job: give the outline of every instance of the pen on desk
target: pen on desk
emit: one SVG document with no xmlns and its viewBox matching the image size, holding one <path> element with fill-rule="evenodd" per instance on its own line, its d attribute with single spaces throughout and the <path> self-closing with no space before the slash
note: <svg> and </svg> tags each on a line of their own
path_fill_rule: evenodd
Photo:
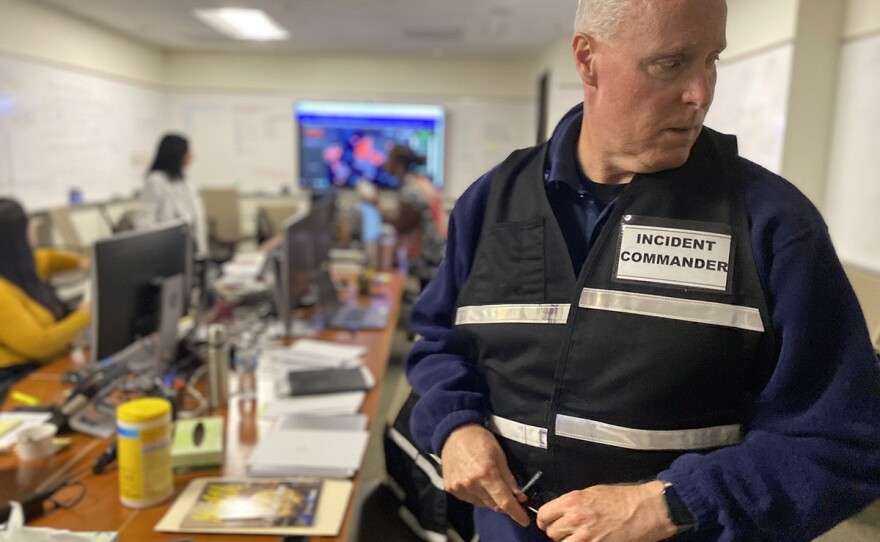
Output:
<svg viewBox="0 0 880 542">
<path fill-rule="evenodd" d="M 102 474 L 110 464 L 116 460 L 117 454 L 117 447 L 118 439 L 114 439 L 101 455 L 95 462 L 92 468 L 93 474 Z"/>
<path fill-rule="evenodd" d="M 28 394 L 18 391 L 13 391 L 11 394 L 12 399 L 17 402 L 33 406 L 39 405 L 40 401 L 36 398 Z"/>
</svg>

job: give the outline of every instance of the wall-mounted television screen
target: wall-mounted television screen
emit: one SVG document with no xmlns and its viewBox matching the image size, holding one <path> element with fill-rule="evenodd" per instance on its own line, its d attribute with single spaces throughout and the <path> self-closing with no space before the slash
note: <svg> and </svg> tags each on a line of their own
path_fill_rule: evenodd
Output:
<svg viewBox="0 0 880 542">
<path fill-rule="evenodd" d="M 426 157 L 426 164 L 417 171 L 431 178 L 436 186 L 442 187 L 444 170 L 445 114 L 442 106 L 432 105 L 356 102 L 299 101 L 295 104 L 294 113 L 298 129 L 299 151 L 299 176 L 301 188 L 320 191 L 336 187 L 353 187 L 361 178 L 373 182 L 380 188 L 398 188 L 401 180 L 383 171 L 383 166 L 390 148 L 395 144 L 406 144 L 417 154 Z"/>
</svg>

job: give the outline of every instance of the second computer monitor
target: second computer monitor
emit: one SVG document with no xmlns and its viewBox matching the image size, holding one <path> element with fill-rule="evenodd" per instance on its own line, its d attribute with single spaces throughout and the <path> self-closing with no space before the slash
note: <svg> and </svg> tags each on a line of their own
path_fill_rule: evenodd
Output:
<svg viewBox="0 0 880 542">
<path fill-rule="evenodd" d="M 165 308 L 172 304 L 177 314 L 187 309 L 188 290 L 191 280 L 192 244 L 187 225 L 179 220 L 148 230 L 123 233 L 95 242 L 92 257 L 92 359 L 100 360 L 117 353 L 138 339 L 158 331 L 164 301 Z M 166 321 L 174 316 L 166 315 Z"/>
<path fill-rule="evenodd" d="M 284 327 L 285 334 L 290 335 L 296 308 L 300 305 L 302 299 L 310 292 L 313 254 L 313 245 L 311 237 L 313 232 L 311 224 L 306 213 L 299 213 L 287 219 L 282 225 L 283 241 L 278 259 L 278 270 L 276 281 L 279 288 L 278 315 Z"/>
<path fill-rule="evenodd" d="M 307 219 L 312 231 L 312 265 L 314 270 L 320 270 L 321 266 L 328 260 L 330 251 L 335 241 L 336 223 L 336 192 L 329 192 L 317 199 L 313 199 Z"/>
</svg>

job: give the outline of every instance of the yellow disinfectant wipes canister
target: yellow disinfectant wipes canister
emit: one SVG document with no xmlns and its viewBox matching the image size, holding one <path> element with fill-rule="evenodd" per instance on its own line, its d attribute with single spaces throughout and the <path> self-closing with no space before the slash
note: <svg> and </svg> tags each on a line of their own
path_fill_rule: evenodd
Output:
<svg viewBox="0 0 880 542">
<path fill-rule="evenodd" d="M 168 499 L 173 494 L 173 484 L 170 447 L 172 440 L 171 405 L 167 400 L 157 398 L 143 398 L 127 402 L 117 407 L 118 453 L 120 500 L 124 505 L 135 508 L 144 508 L 158 504 Z"/>
</svg>

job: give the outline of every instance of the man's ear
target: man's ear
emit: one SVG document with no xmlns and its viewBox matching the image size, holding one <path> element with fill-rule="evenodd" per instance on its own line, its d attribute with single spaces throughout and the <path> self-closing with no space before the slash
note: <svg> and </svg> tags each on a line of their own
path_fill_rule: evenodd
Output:
<svg viewBox="0 0 880 542">
<path fill-rule="evenodd" d="M 576 67 L 584 84 L 590 86 L 595 86 L 597 80 L 596 71 L 595 41 L 593 37 L 583 32 L 577 32 L 574 36 L 572 44 L 574 58 Z"/>
</svg>

